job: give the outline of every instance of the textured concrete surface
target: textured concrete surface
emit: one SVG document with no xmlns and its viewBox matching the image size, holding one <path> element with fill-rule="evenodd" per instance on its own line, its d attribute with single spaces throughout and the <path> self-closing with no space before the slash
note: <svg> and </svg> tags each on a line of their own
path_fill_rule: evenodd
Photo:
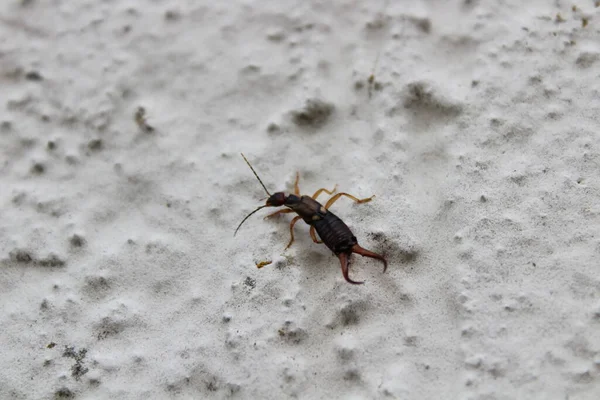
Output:
<svg viewBox="0 0 600 400">
<path fill-rule="evenodd" d="M 0 367 L 0 399 L 342 398 L 347 399 L 600 399 L 600 7 L 592 1 L 235 1 L 229 2 L 8 0 L 0 4 Z M 305 195 L 325 186 L 375 200 L 364 205 L 341 199 L 331 209 L 350 225 L 362 246 L 387 255 L 390 265 L 385 275 L 377 261 L 354 256 L 350 273 L 362 286 L 345 283 L 337 260 L 325 246 L 312 243 L 304 222 L 295 226 L 296 242 L 287 250 L 290 214 L 264 222 L 267 209 L 249 219 L 234 238 L 233 231 L 245 215 L 264 202 L 265 193 L 238 153 L 244 151 L 271 192 L 292 189 L 297 170 Z M 259 270 L 255 263 L 273 261 Z"/>
</svg>

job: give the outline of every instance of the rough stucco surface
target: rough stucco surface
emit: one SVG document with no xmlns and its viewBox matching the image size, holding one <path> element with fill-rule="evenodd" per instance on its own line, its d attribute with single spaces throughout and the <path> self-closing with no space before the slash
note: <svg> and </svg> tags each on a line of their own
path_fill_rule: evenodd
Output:
<svg viewBox="0 0 600 400">
<path fill-rule="evenodd" d="M 600 7 L 592 1 L 234 1 L 230 2 L 9 0 L 0 3 L 0 367 L 0 399 L 368 398 L 421 399 L 600 399 Z M 364 205 L 341 199 L 331 207 L 352 229 L 362 246 L 385 254 L 391 264 L 385 275 L 377 261 L 353 256 L 350 274 L 362 287 L 344 282 L 337 259 L 324 246 L 312 243 L 304 222 L 295 226 L 296 242 L 287 250 L 289 214 L 263 222 L 266 210 L 248 220 L 234 239 L 233 231 L 244 216 L 263 202 L 266 195 L 238 153 L 245 153 L 271 192 L 292 190 L 297 170 L 304 195 L 326 186 L 374 200 Z M 258 270 L 261 261 L 274 261 Z"/>
</svg>

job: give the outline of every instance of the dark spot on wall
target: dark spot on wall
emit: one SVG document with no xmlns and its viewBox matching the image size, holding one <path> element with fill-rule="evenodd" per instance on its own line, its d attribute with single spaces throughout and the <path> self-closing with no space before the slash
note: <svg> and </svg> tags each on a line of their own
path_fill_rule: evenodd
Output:
<svg viewBox="0 0 600 400">
<path fill-rule="evenodd" d="M 295 110 L 291 112 L 292 121 L 299 127 L 305 127 L 318 128 L 326 124 L 335 109 L 334 104 L 318 99 L 310 99 L 307 100 L 304 108 L 299 110 Z"/>
<path fill-rule="evenodd" d="M 84 360 L 87 353 L 87 349 L 83 348 L 78 351 L 73 347 L 66 346 L 62 356 L 66 358 L 72 358 L 75 362 L 71 368 L 71 374 L 77 381 L 90 370 L 84 366 Z"/>
<path fill-rule="evenodd" d="M 102 149 L 103 147 L 103 143 L 101 139 L 93 139 L 88 142 L 88 148 L 93 151 L 98 151 Z"/>
<path fill-rule="evenodd" d="M 256 286 L 256 280 L 249 277 L 247 277 L 244 282 L 244 284 L 252 289 L 254 289 Z"/>
<path fill-rule="evenodd" d="M 83 247 L 86 243 L 86 241 L 84 237 L 80 235 L 76 234 L 73 234 L 70 239 L 69 241 L 70 241 L 71 246 L 76 247 Z"/>
<path fill-rule="evenodd" d="M 25 74 L 25 79 L 32 81 L 38 82 L 43 80 L 43 78 L 39 72 L 35 71 L 31 71 Z"/>
<path fill-rule="evenodd" d="M 31 169 L 31 172 L 34 174 L 40 175 L 44 173 L 45 171 L 45 167 L 43 163 L 37 162 L 35 163 L 34 163 Z"/>
<path fill-rule="evenodd" d="M 64 399 L 73 399 L 75 396 L 74 392 L 69 389 L 65 387 L 63 387 L 59 389 L 54 393 L 54 398 L 55 400 Z"/>
</svg>

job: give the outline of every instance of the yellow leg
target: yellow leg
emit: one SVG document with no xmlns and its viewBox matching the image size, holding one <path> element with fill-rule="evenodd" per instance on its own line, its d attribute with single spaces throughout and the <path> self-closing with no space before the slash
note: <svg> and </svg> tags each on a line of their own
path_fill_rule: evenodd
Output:
<svg viewBox="0 0 600 400">
<path fill-rule="evenodd" d="M 300 195 L 299 182 L 299 172 L 296 173 L 296 178 L 294 186 L 294 191 L 295 195 Z"/>
<path fill-rule="evenodd" d="M 290 230 L 291 238 L 289 243 L 288 244 L 285 249 L 288 249 L 292 244 L 294 240 L 294 236 L 293 229 L 296 222 L 302 217 L 298 216 L 297 216 L 291 221 L 290 226 Z"/>
<path fill-rule="evenodd" d="M 337 189 L 337 185 L 330 191 L 324 188 L 322 188 L 318 190 L 313 194 L 312 198 L 316 200 L 316 199 L 322 192 L 326 192 L 328 195 L 332 195 Z"/>
<path fill-rule="evenodd" d="M 323 243 L 323 242 L 317 239 L 315 230 L 314 226 L 311 226 L 310 229 L 310 234 L 313 241 L 318 244 Z"/>
<path fill-rule="evenodd" d="M 277 215 L 287 213 L 289 213 L 294 212 L 290 209 L 284 208 L 286 209 L 281 209 L 264 217 L 264 219 L 270 218 Z"/>
<path fill-rule="evenodd" d="M 361 203 L 365 203 L 370 201 L 375 197 L 374 195 L 368 198 L 363 199 L 359 199 L 349 194 L 345 193 L 339 193 L 334 196 L 326 203 L 325 208 L 327 209 L 336 201 L 342 196 L 345 196 L 351 199 L 360 204 Z"/>
</svg>

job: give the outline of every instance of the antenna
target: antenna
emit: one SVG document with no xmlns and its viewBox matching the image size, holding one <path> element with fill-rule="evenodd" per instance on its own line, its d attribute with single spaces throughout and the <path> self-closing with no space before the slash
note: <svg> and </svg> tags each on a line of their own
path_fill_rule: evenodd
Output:
<svg viewBox="0 0 600 400">
<path fill-rule="evenodd" d="M 242 152 L 241 154 L 242 156 L 254 174 L 266 192 L 270 197 L 271 195 L 264 184 L 263 183 L 254 169 L 246 158 Z"/>
<path fill-rule="evenodd" d="M 237 233 L 237 232 L 245 221 L 252 215 L 258 211 L 263 208 L 268 207 L 267 205 L 264 205 L 259 207 L 246 216 L 241 222 L 236 229 L 234 233 L 234 237 Z"/>
<path fill-rule="evenodd" d="M 269 196 L 270 197 L 272 196 L 271 195 L 256 172 L 252 166 L 246 158 L 242 152 L 241 154 L 242 156 L 264 189 Z M 261 209 L 267 207 L 269 207 L 269 205 L 264 205 L 259 207 L 246 216 L 241 222 L 236 229 L 234 233 L 234 237 L 237 233 L 237 232 L 245 221 L 252 215 Z"/>
</svg>

